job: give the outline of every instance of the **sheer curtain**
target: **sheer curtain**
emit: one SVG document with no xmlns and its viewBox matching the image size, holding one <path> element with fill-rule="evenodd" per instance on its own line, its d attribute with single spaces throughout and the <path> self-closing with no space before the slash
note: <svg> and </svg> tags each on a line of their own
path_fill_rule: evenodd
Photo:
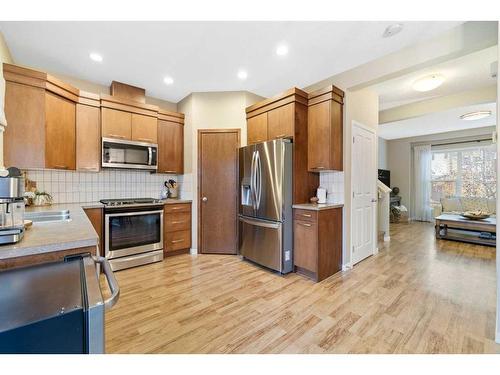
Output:
<svg viewBox="0 0 500 375">
<path fill-rule="evenodd" d="M 421 221 L 432 221 L 431 207 L 430 203 L 431 199 L 431 163 L 432 161 L 431 144 L 425 145 L 414 146 L 414 185 L 415 191 L 414 212 L 413 219 Z"/>
</svg>

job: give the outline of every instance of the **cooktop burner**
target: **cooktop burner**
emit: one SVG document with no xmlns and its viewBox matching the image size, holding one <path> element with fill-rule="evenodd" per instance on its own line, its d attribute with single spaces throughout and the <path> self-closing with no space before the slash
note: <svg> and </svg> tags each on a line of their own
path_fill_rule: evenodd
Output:
<svg viewBox="0 0 500 375">
<path fill-rule="evenodd" d="M 147 205 L 160 205 L 165 203 L 161 199 L 148 198 L 125 198 L 123 199 L 104 199 L 99 201 L 107 207 L 122 207 L 126 206 Z"/>
</svg>

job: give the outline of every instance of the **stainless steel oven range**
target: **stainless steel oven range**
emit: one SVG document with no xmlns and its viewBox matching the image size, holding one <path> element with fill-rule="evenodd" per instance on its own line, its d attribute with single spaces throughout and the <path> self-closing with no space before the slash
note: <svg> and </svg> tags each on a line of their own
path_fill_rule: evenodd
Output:
<svg viewBox="0 0 500 375">
<path fill-rule="evenodd" d="M 109 261 L 113 271 L 120 270 L 163 260 L 163 209 L 164 203 L 160 200 L 149 198 L 139 199 L 120 199 L 100 200 L 104 205 L 104 236 L 105 242 L 104 246 L 105 256 Z"/>
</svg>

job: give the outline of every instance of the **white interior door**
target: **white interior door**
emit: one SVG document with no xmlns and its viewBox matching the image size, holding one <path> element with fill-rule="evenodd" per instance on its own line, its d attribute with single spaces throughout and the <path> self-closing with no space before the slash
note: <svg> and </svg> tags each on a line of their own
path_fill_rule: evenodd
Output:
<svg viewBox="0 0 500 375">
<path fill-rule="evenodd" d="M 352 166 L 351 173 L 353 198 L 352 203 L 352 223 L 351 227 L 352 235 L 352 264 L 354 265 L 369 256 L 374 254 L 375 250 L 376 201 L 377 203 L 376 180 L 376 137 L 374 133 L 353 122 L 352 135 L 353 133 L 352 156 L 351 160 Z"/>
</svg>

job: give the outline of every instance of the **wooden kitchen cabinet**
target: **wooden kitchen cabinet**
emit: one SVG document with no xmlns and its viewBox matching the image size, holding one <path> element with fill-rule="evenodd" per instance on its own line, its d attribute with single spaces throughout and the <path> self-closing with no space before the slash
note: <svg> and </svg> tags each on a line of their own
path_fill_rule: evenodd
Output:
<svg viewBox="0 0 500 375">
<path fill-rule="evenodd" d="M 249 145 L 263 142 L 268 140 L 268 113 L 266 112 L 259 115 L 249 118 L 247 122 L 247 144 Z"/>
<path fill-rule="evenodd" d="M 328 171 L 343 171 L 343 101 L 344 93 L 333 85 L 326 88 L 309 94 L 308 117 L 308 169 L 313 172 Z"/>
<path fill-rule="evenodd" d="M 157 127 L 158 141 L 158 173 L 179 174 L 184 174 L 184 114 L 160 109 L 158 111 L 158 123 Z"/>
<path fill-rule="evenodd" d="M 317 210 L 294 209 L 294 263 L 296 272 L 303 274 L 318 282 L 334 274 L 342 269 L 342 207 L 336 207 Z"/>
<path fill-rule="evenodd" d="M 176 122 L 162 120 L 158 120 L 158 145 L 159 149 L 158 158 L 158 173 L 179 174 L 183 174 L 184 145 L 184 125 L 180 123 Z"/>
<path fill-rule="evenodd" d="M 293 162 L 293 203 L 307 203 L 311 197 L 315 196 L 315 191 L 319 184 L 319 175 L 308 170 L 308 124 L 307 120 L 308 104 L 308 94 L 297 88 L 292 88 L 277 96 L 264 100 L 246 108 L 248 144 L 257 143 L 282 138 L 289 138 L 294 143 Z"/>
<path fill-rule="evenodd" d="M 135 141 L 151 143 L 157 143 L 157 117 L 154 117 L 132 113 L 131 116 L 131 139 Z"/>
<path fill-rule="evenodd" d="M 269 141 L 270 140 L 282 138 L 294 138 L 294 111 L 295 107 L 293 103 L 291 103 L 271 110 L 267 113 L 268 137 Z"/>
<path fill-rule="evenodd" d="M 49 168 L 74 170 L 76 165 L 76 103 L 78 99 L 79 90 L 45 73 L 4 63 L 3 67 L 6 84 L 5 99 L 5 111 L 8 124 L 5 131 L 4 154 L 6 165 L 21 168 Z"/>
<path fill-rule="evenodd" d="M 166 204 L 164 207 L 164 255 L 167 256 L 175 255 L 189 252 L 191 245 L 191 202 L 184 202 L 182 203 Z"/>
<path fill-rule="evenodd" d="M 99 172 L 101 164 L 101 130 L 100 113 L 99 96 L 94 94 L 81 92 L 79 101 L 76 105 L 76 169 L 82 171 L 90 171 Z"/>
<path fill-rule="evenodd" d="M 101 110 L 101 115 L 102 137 L 123 139 L 128 140 L 132 139 L 132 114 L 129 112 L 103 107 Z"/>
<path fill-rule="evenodd" d="M 105 253 L 104 246 L 103 229 L 104 225 L 103 210 L 102 208 L 85 208 L 84 211 L 95 230 L 99 238 L 99 249 L 98 253 L 103 257 Z"/>
<path fill-rule="evenodd" d="M 72 170 L 76 169 L 76 149 L 75 145 L 76 139 L 76 103 L 51 93 L 46 93 L 46 160 L 45 164 L 46 168 Z"/>
</svg>

